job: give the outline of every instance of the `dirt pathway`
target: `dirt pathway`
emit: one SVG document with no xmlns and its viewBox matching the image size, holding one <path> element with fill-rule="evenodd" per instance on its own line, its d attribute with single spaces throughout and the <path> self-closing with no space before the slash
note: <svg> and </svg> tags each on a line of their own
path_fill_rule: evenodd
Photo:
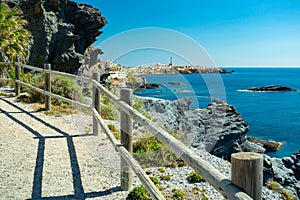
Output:
<svg viewBox="0 0 300 200">
<path fill-rule="evenodd" d="M 48 116 L 42 113 L 33 111 L 32 105 L 16 102 L 14 98 L 0 97 L 0 199 L 107 199 L 125 199 L 127 192 L 121 192 L 119 188 L 120 183 L 119 178 L 119 163 L 118 156 L 103 134 L 95 136 L 90 133 L 92 121 L 91 116 L 81 113 L 60 117 Z"/>
</svg>

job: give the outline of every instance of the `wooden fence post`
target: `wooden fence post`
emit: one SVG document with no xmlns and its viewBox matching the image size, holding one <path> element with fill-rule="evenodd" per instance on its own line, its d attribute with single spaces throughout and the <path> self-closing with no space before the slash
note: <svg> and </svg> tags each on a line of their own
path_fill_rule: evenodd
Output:
<svg viewBox="0 0 300 200">
<path fill-rule="evenodd" d="M 121 143 L 127 150 L 131 155 L 132 153 L 132 120 L 131 116 L 122 111 L 120 113 L 121 137 Z M 121 189 L 125 191 L 129 191 L 131 189 L 132 185 L 132 170 L 125 160 L 121 157 Z M 123 101 L 131 106 L 132 104 L 132 90 L 130 89 L 121 89 L 121 94 L 120 92 L 121 100 Z"/>
<path fill-rule="evenodd" d="M 255 200 L 261 200 L 262 198 L 263 176 L 263 155 L 261 154 L 249 152 L 239 152 L 241 153 L 236 153 L 231 155 L 231 164 L 232 166 L 231 171 L 231 175 L 232 183 L 242 188 L 249 196 Z"/>
<path fill-rule="evenodd" d="M 93 84 L 93 90 L 92 88 L 93 96 L 92 94 L 93 99 L 92 102 L 93 100 L 92 104 L 93 106 L 97 111 L 99 114 L 100 112 L 100 93 L 99 89 L 95 86 Z M 93 117 L 93 133 L 94 135 L 98 135 L 99 131 L 99 125 L 96 117 L 94 115 Z M 93 79 L 97 81 L 98 83 L 100 80 L 100 76 L 99 72 L 93 72 Z"/>
<path fill-rule="evenodd" d="M 15 80 L 20 80 L 20 67 L 18 64 L 17 66 L 14 60 L 15 74 Z M 20 94 L 20 84 L 16 82 L 15 83 L 15 96 L 19 96 Z M 16 61 L 19 62 L 19 60 Z"/>
<path fill-rule="evenodd" d="M 44 89 L 46 91 L 51 92 L 51 74 L 45 72 Z M 51 97 L 47 95 L 45 95 L 45 109 L 47 110 L 51 110 Z M 44 64 L 44 69 L 47 70 L 51 70 L 51 64 Z"/>
</svg>

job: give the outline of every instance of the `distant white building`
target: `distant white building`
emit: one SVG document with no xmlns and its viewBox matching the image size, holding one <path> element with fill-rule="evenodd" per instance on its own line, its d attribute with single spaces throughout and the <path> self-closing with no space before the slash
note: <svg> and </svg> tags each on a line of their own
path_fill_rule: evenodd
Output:
<svg viewBox="0 0 300 200">
<path fill-rule="evenodd" d="M 127 77 L 127 73 L 125 72 L 113 71 L 108 73 L 110 73 L 110 74 L 109 78 L 112 79 L 123 79 Z"/>
</svg>

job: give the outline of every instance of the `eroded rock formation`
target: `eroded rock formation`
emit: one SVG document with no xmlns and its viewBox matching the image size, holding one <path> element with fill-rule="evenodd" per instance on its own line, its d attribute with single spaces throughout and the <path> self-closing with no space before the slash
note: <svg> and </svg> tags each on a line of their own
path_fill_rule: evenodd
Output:
<svg viewBox="0 0 300 200">
<path fill-rule="evenodd" d="M 275 181 L 279 183 L 280 185 L 297 199 L 299 199 L 300 197 L 300 151 L 299 151 L 290 156 L 291 157 L 277 158 L 272 158 L 268 156 L 265 155 L 264 162 L 264 183 L 266 183 L 270 181 Z"/>
<path fill-rule="evenodd" d="M 29 64 L 42 68 L 44 63 L 52 63 L 52 69 L 73 73 L 77 71 L 83 61 L 85 51 L 96 39 L 102 32 L 100 30 L 106 23 L 105 19 L 101 14 L 99 10 L 89 5 L 77 3 L 70 0 L 48 0 L 44 1 L 40 0 L 22 0 L 18 1 L 12 0 L 8 0 L 8 4 L 11 6 L 16 6 L 20 7 L 29 23 L 28 28 L 31 32 L 33 36 L 33 43 L 30 54 Z"/>
<path fill-rule="evenodd" d="M 249 129 L 248 123 L 244 121 L 241 115 L 236 112 L 235 108 L 222 101 L 217 100 L 213 100 L 211 104 L 206 108 L 202 109 L 199 108 L 195 109 L 190 109 L 191 99 L 182 99 L 174 101 L 169 101 L 151 98 L 142 98 L 144 101 L 144 110 L 150 113 L 155 121 L 170 133 L 178 133 L 185 143 L 189 146 L 200 148 L 205 148 L 211 153 L 219 157 L 229 160 L 231 154 L 235 152 L 244 151 L 242 144 L 249 141 L 246 140 L 246 134 Z M 257 145 L 256 147 L 262 148 Z"/>
</svg>

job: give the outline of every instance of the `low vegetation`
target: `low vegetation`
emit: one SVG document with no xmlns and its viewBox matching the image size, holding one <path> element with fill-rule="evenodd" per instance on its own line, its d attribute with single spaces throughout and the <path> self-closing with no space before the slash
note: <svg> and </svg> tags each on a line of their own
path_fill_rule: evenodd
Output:
<svg viewBox="0 0 300 200">
<path fill-rule="evenodd" d="M 143 137 L 139 139 L 133 143 L 133 150 L 134 156 L 144 168 L 149 167 L 179 167 L 186 166 L 185 162 L 177 156 L 171 151 L 167 149 L 163 143 L 155 136 L 151 136 L 147 137 Z"/>
<path fill-rule="evenodd" d="M 151 200 L 151 198 L 149 194 L 144 186 L 140 185 L 141 186 L 138 186 L 132 189 L 129 193 L 126 199 L 129 200 Z"/>
<path fill-rule="evenodd" d="M 291 194 L 286 191 L 287 190 L 282 189 L 280 185 L 275 181 L 271 181 L 266 184 L 268 188 L 281 194 L 282 199 L 287 200 L 294 200 L 294 199 Z"/>
<path fill-rule="evenodd" d="M 52 75 L 51 78 L 51 92 L 55 94 L 59 95 L 63 97 L 84 103 L 85 101 L 84 97 L 82 93 L 82 89 L 77 83 L 77 82 L 70 78 L 62 76 L 56 75 Z M 21 69 L 20 76 L 20 80 L 31 85 L 41 89 L 44 89 L 44 74 L 39 73 L 35 74 L 31 73 L 24 73 Z M 21 87 L 23 93 L 27 94 L 20 97 L 24 102 L 31 103 L 45 103 L 45 96 L 29 88 L 25 87 Z M 52 105 L 63 106 L 68 103 L 66 103 L 61 101 L 53 98 L 52 101 Z M 14 68 L 10 68 L 9 71 L 11 78 L 14 78 Z"/>
<path fill-rule="evenodd" d="M 188 180 L 192 183 L 204 182 L 205 181 L 201 175 L 195 171 L 193 172 L 191 172 L 188 177 Z"/>
<path fill-rule="evenodd" d="M 160 171 L 158 172 L 165 173 L 166 171 L 167 170 L 163 167 L 160 167 L 158 170 Z"/>
<path fill-rule="evenodd" d="M 34 109 L 35 110 L 39 112 L 41 111 L 45 114 L 48 115 L 52 115 L 58 117 L 60 117 L 66 114 L 69 115 L 69 114 L 73 114 L 75 111 L 72 107 L 72 105 L 66 104 L 57 105 L 53 105 L 51 106 L 51 110 L 47 111 L 45 110 L 45 106 L 44 104 L 36 103 L 32 105 Z"/>
<path fill-rule="evenodd" d="M 116 110 L 113 103 L 111 99 L 110 99 L 106 96 L 103 94 L 101 94 L 100 99 L 100 101 L 102 105 L 100 107 L 100 114 L 103 119 L 110 120 L 114 120 L 118 121 L 119 119 L 119 114 L 114 110 Z"/>
<path fill-rule="evenodd" d="M 110 130 L 114 136 L 117 140 L 120 140 L 121 137 L 120 132 L 115 126 L 114 124 L 109 124 L 107 125 Z"/>
<path fill-rule="evenodd" d="M 160 175 L 159 179 L 160 178 L 162 180 L 166 181 L 170 181 L 171 179 L 171 175 L 162 175 L 164 174 Z"/>
<path fill-rule="evenodd" d="M 186 191 L 182 189 L 176 188 L 175 187 L 172 191 L 173 195 L 172 194 L 173 198 L 171 199 L 178 200 L 182 200 L 186 198 Z"/>
</svg>

